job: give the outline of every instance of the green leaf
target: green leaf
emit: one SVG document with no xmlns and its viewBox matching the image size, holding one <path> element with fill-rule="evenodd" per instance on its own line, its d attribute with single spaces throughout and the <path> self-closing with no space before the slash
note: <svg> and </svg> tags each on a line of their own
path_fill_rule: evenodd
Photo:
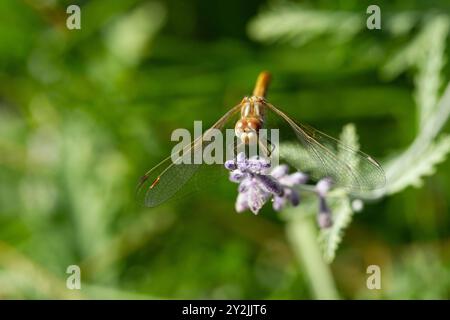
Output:
<svg viewBox="0 0 450 320">
<path fill-rule="evenodd" d="M 435 170 L 436 165 L 444 161 L 447 155 L 450 151 L 450 135 L 446 135 L 441 137 L 438 141 L 433 143 L 413 162 L 403 169 L 403 174 L 398 176 L 395 182 L 390 185 L 388 193 L 391 194 L 398 192 L 411 185 L 417 187 L 422 186 L 424 176 L 429 176 L 435 173 L 436 169 Z"/>
<path fill-rule="evenodd" d="M 446 41 L 449 30 L 449 22 L 447 16 L 440 16 L 428 23 L 426 35 L 426 42 L 422 45 L 426 49 L 425 54 L 421 55 L 418 60 L 419 71 L 415 80 L 416 84 L 415 99 L 418 106 L 420 126 L 423 127 L 427 120 L 436 110 L 439 97 L 439 90 L 441 89 L 443 80 L 441 74 L 445 61 L 445 53 Z"/>
<path fill-rule="evenodd" d="M 344 233 L 344 229 L 350 224 L 354 212 L 351 207 L 349 198 L 346 195 L 341 197 L 332 199 L 329 199 L 329 204 L 333 213 L 333 226 L 327 229 L 321 230 L 319 237 L 319 242 L 323 251 L 323 255 L 325 260 L 329 263 L 333 261 L 338 247 L 342 240 Z"/>
<path fill-rule="evenodd" d="M 363 16 L 351 12 L 339 11 L 324 11 L 307 9 L 301 6 L 292 4 L 284 4 L 275 6 L 271 9 L 260 14 L 249 23 L 248 30 L 250 37 L 258 41 L 267 42 L 281 41 L 290 43 L 294 45 L 301 45 L 321 36 L 327 35 L 332 37 L 335 41 L 345 41 L 350 39 L 365 27 Z"/>
</svg>

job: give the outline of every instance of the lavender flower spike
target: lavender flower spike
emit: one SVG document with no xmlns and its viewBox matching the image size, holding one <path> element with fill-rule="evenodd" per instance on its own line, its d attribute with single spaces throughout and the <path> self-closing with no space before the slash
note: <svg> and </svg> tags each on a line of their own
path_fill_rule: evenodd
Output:
<svg viewBox="0 0 450 320">
<path fill-rule="evenodd" d="M 264 204 L 273 197 L 273 208 L 278 211 L 285 207 L 289 203 L 296 207 L 300 202 L 300 197 L 297 191 L 292 188 L 297 185 L 306 183 L 307 179 L 306 175 L 300 172 L 288 174 L 288 168 L 285 164 L 274 168 L 269 172 L 270 167 L 270 163 L 267 159 L 256 157 L 252 157 L 247 159 L 244 153 L 239 153 L 235 160 L 230 160 L 225 162 L 225 168 L 230 171 L 230 179 L 232 182 L 239 183 L 239 194 L 236 203 L 236 211 L 241 212 L 249 209 L 256 215 Z"/>
<path fill-rule="evenodd" d="M 320 180 L 316 185 L 316 192 L 319 198 L 319 213 L 318 211 L 317 221 L 321 229 L 323 229 L 331 227 L 333 223 L 332 218 L 331 211 L 329 207 L 326 202 L 326 196 L 332 185 L 332 180 L 329 178 L 325 178 Z"/>
</svg>

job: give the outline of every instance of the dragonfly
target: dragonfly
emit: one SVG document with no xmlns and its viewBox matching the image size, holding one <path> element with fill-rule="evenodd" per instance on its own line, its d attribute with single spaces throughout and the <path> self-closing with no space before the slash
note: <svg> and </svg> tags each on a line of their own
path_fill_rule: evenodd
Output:
<svg viewBox="0 0 450 320">
<path fill-rule="evenodd" d="M 267 119 L 271 118 L 285 125 L 290 148 L 284 153 L 281 147 L 280 157 L 299 171 L 306 172 L 313 179 L 317 181 L 325 177 L 331 178 L 335 187 L 345 188 L 352 195 L 383 188 L 385 184 L 385 175 L 383 169 L 375 159 L 361 151 L 350 147 L 336 139 L 305 124 L 297 122 L 267 100 L 266 96 L 271 77 L 269 72 L 263 71 L 258 76 L 252 96 L 243 98 L 241 102 L 227 112 L 200 136 L 183 148 L 183 152 L 197 152 L 210 143 L 209 134 L 213 129 L 222 130 L 234 124 L 234 132 L 237 139 L 245 146 L 259 141 L 258 137 L 261 129 L 267 127 L 269 123 Z M 208 165 L 202 164 L 188 164 L 172 160 L 178 156 L 170 155 L 143 175 L 137 186 L 137 193 L 142 196 L 146 207 L 154 207 L 163 203 L 171 198 L 186 186 L 191 179 L 196 176 L 201 168 Z M 272 151 L 271 144 L 262 146 L 268 156 Z"/>
</svg>

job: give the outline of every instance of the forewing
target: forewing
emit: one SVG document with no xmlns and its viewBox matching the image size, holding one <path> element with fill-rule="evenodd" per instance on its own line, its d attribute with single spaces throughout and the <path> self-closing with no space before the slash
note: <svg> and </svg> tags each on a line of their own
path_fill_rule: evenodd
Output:
<svg viewBox="0 0 450 320">
<path fill-rule="evenodd" d="M 383 169 L 373 158 L 358 150 L 355 150 L 339 141 L 311 127 L 297 123 L 276 107 L 269 103 L 266 103 L 267 107 L 286 122 L 295 134 L 296 140 L 289 148 L 280 151 L 280 156 L 285 159 L 298 170 L 307 172 L 315 181 L 325 177 L 330 177 L 336 186 L 345 188 L 355 193 L 379 189 L 385 186 L 385 175 Z"/>
<path fill-rule="evenodd" d="M 144 202 L 145 206 L 154 207 L 168 200 L 185 188 L 189 181 L 193 178 L 197 176 L 199 181 L 212 179 L 214 168 L 219 166 L 214 164 L 187 164 L 182 162 L 182 157 L 171 155 L 147 172 L 141 179 L 137 187 L 137 196 Z M 213 129 L 223 129 L 232 122 L 231 119 L 240 109 L 240 104 L 231 109 L 214 124 L 211 128 L 206 131 L 189 145 L 183 148 L 183 152 L 194 155 L 200 153 L 211 141 L 208 137 L 208 133 Z M 191 185 L 197 185 L 195 180 Z M 172 159 L 176 159 L 174 162 Z"/>
</svg>

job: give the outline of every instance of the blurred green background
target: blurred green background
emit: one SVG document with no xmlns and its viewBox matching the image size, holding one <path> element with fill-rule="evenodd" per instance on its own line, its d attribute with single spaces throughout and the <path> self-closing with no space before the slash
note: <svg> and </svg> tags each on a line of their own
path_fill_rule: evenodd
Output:
<svg viewBox="0 0 450 320">
<path fill-rule="evenodd" d="M 404 185 L 401 191 L 367 204 L 348 227 L 332 264 L 323 263 L 316 241 L 318 227 L 293 229 L 304 242 L 297 247 L 295 237 L 286 237 L 287 220 L 267 207 L 258 215 L 234 213 L 235 185 L 219 180 L 216 187 L 150 210 L 138 204 L 133 195 L 139 177 L 171 152 L 170 134 L 174 128 L 192 128 L 194 119 L 210 125 L 252 90 L 258 72 L 269 69 L 274 76 L 268 99 L 296 119 L 336 136 L 346 123 L 355 123 L 362 149 L 384 162 L 411 144 L 418 135 L 421 116 L 416 106 L 426 100 L 436 104 L 448 81 L 448 26 L 449 1 L 381 1 L 382 30 L 366 29 L 366 8 L 374 1 L 219 1 L 197 0 L 141 1 L 137 0 L 109 1 L 6 0 L 0 2 L 0 298 L 48 299 L 157 298 L 313 299 L 324 298 L 446 299 L 450 297 L 450 162 L 444 162 L 446 151 L 436 157 L 420 188 Z M 433 47 L 435 60 L 425 58 L 414 64 L 404 48 L 416 41 L 418 34 L 425 34 L 417 50 Z M 81 8 L 81 30 L 66 29 L 66 6 L 77 3 Z M 382 290 L 368 290 L 366 268 L 374 264 L 382 268 Z M 67 266 L 81 266 L 82 290 L 66 289 Z M 437 46 L 426 45 L 427 33 L 421 30 L 434 30 L 437 19 L 445 26 Z"/>
</svg>

